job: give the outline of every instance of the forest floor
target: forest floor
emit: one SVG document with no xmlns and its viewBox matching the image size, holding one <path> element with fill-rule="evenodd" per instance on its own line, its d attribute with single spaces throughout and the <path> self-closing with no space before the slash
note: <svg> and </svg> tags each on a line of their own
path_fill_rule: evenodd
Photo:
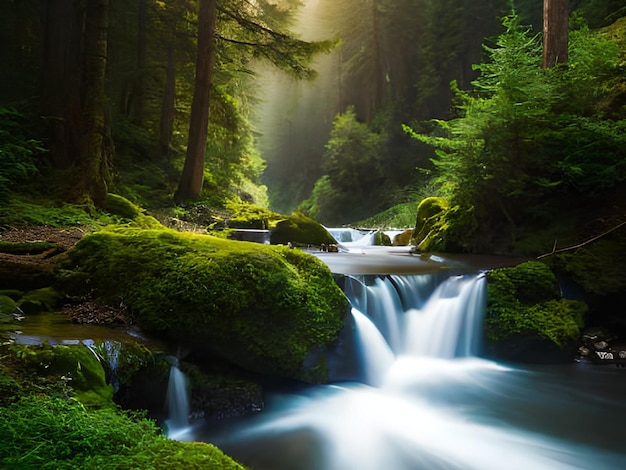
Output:
<svg viewBox="0 0 626 470">
<path fill-rule="evenodd" d="M 34 272 L 51 270 L 58 261 L 59 251 L 64 252 L 70 249 L 84 236 L 88 234 L 90 230 L 78 227 L 58 228 L 47 226 L 25 226 L 21 227 L 12 227 L 0 233 L 0 241 L 15 243 L 32 242 L 48 242 L 55 247 L 36 254 L 22 254 L 0 253 L 0 265 L 5 269 L 20 271 L 24 269 Z M 60 312 L 67 315 L 68 319 L 77 323 L 104 324 L 119 323 L 130 323 L 126 308 L 122 305 L 116 307 L 101 305 L 88 298 L 74 299 L 61 307 Z"/>
</svg>

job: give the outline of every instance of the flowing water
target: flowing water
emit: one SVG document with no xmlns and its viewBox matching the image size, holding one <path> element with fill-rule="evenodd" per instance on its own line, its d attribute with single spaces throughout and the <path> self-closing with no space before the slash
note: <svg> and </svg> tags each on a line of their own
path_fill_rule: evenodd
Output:
<svg viewBox="0 0 626 470">
<path fill-rule="evenodd" d="M 479 358 L 486 283 L 481 275 L 449 275 L 439 273 L 402 276 L 351 276 L 346 282 L 346 292 L 352 303 L 355 354 L 359 362 L 359 380 L 273 393 L 265 411 L 252 418 L 229 423 L 194 435 L 194 439 L 211 441 L 252 469 L 292 470 L 539 469 L 626 469 L 626 449 L 623 436 L 626 426 L 626 379 L 625 370 L 579 363 L 519 368 Z"/>
</svg>

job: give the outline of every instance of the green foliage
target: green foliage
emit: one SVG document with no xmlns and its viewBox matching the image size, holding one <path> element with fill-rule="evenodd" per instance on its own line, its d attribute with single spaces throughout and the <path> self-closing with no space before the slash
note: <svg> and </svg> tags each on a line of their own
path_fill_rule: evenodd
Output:
<svg viewBox="0 0 626 470">
<path fill-rule="evenodd" d="M 283 216 L 263 207 L 248 203 L 237 197 L 230 200 L 226 204 L 226 208 L 230 214 L 226 226 L 230 228 L 244 228 L 267 229 L 276 225 L 276 221 L 281 220 Z"/>
<path fill-rule="evenodd" d="M 79 281 L 87 274 L 89 281 L 88 289 L 95 288 L 101 298 L 119 302 L 120 295 L 142 327 L 157 333 L 199 338 L 210 343 L 219 354 L 249 370 L 300 377 L 303 360 L 314 348 L 332 343 L 341 327 L 348 301 L 335 283 L 328 268 L 313 256 L 285 248 L 225 240 L 209 236 L 163 230 L 116 229 L 100 231 L 84 238 L 69 253 L 68 267 L 72 268 Z"/>
<path fill-rule="evenodd" d="M 626 177 L 623 154 L 625 120 L 604 118 L 599 105 L 618 76 L 618 50 L 613 42 L 582 27 L 570 34 L 570 60 L 567 66 L 541 70 L 541 39 L 519 25 L 517 17 L 508 17 L 503 21 L 507 31 L 497 38 L 496 47 L 485 47 L 491 61 L 475 66 L 482 74 L 473 82 L 474 91 L 468 94 L 456 89 L 460 117 L 449 121 L 439 121 L 439 132 L 426 134 L 404 129 L 419 140 L 436 147 L 437 158 L 433 161 L 438 171 L 436 180 L 443 193 L 449 195 L 451 207 L 458 207 L 458 214 L 466 218 L 467 229 L 448 235 L 449 239 L 459 246 L 473 251 L 515 250 L 524 231 L 543 230 L 555 221 L 554 213 L 569 214 L 573 208 L 571 198 L 604 196 L 623 183 Z M 451 213 L 447 215 L 451 225 L 462 225 L 453 221 Z"/>
<path fill-rule="evenodd" d="M 32 138 L 24 131 L 28 128 L 26 115 L 14 108 L 0 106 L 0 202 L 4 203 L 7 199 L 9 191 L 15 189 L 38 173 L 37 164 L 37 159 L 44 151 L 42 142 Z"/>
<path fill-rule="evenodd" d="M 354 108 L 350 106 L 344 114 L 338 114 L 335 118 L 331 135 L 326 147 L 322 169 L 326 174 L 315 186 L 312 198 L 301 206 L 307 213 L 327 225 L 339 225 L 355 221 L 372 214 L 381 206 L 380 196 L 372 189 L 379 187 L 384 180 L 380 157 L 382 136 L 370 130 L 367 125 L 358 121 Z"/>
<path fill-rule="evenodd" d="M 380 213 L 359 222 L 353 225 L 360 227 L 375 228 L 399 228 L 414 227 L 416 216 L 416 204 L 412 202 L 405 203 L 396 205 Z"/>
<path fill-rule="evenodd" d="M 558 284 L 555 276 L 546 264 L 538 262 L 526 262 L 515 267 L 495 269 L 487 273 L 488 287 L 488 301 L 485 328 L 487 339 L 497 342 L 504 341 L 511 336 L 520 334 L 526 336 L 546 338 L 562 348 L 577 340 L 583 323 L 583 316 L 587 309 L 585 303 L 561 298 Z"/>
<path fill-rule="evenodd" d="M 200 443 L 185 443 L 169 440 L 160 433 L 154 422 L 136 414 L 113 409 L 86 410 L 80 403 L 72 400 L 33 395 L 0 409 L 0 431 L 4 444 L 0 449 L 0 463 L 3 468 L 82 469 L 156 469 L 183 468 L 196 469 L 205 468 L 238 469 L 243 468 L 212 445 Z"/>
</svg>

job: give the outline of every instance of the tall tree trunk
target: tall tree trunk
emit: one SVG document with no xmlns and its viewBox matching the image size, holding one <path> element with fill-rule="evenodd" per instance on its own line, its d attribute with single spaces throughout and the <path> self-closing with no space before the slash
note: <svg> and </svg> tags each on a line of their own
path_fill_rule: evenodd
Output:
<svg viewBox="0 0 626 470">
<path fill-rule="evenodd" d="M 569 17 L 568 0 L 544 0 L 543 27 L 543 69 L 548 68 L 560 63 L 566 63 L 568 60 L 568 21 Z"/>
<path fill-rule="evenodd" d="M 112 145 L 109 136 L 107 121 L 107 100 L 105 92 L 105 84 L 107 57 L 107 44 L 109 9 L 109 0 L 90 0 L 86 3 L 83 92 L 83 114 L 79 169 L 81 179 L 75 189 L 74 197 L 81 200 L 86 197 L 90 199 L 97 205 L 101 205 L 107 193 L 107 186 L 110 177 L 109 172 L 110 155 L 112 151 Z"/>
<path fill-rule="evenodd" d="M 197 53 L 194 89 L 191 111 L 187 151 L 182 174 L 174 200 L 178 202 L 197 200 L 200 195 L 202 187 L 209 116 L 209 101 L 211 82 L 216 58 L 215 41 L 216 0 L 199 0 Z"/>
<path fill-rule="evenodd" d="M 162 101 L 160 121 L 160 142 L 161 154 L 165 156 L 169 155 L 173 131 L 175 107 L 175 97 L 176 75 L 174 48 L 173 41 L 170 41 L 167 52 L 167 64 L 165 82 L 165 87 Z"/>
<path fill-rule="evenodd" d="M 50 134 L 48 147 L 51 161 L 58 168 L 68 168 L 78 160 L 79 134 L 81 115 L 81 62 L 82 36 L 84 21 L 84 12 L 76 0 L 48 0 L 46 7 L 44 50 L 41 81 L 41 111 L 49 125 Z"/>
</svg>

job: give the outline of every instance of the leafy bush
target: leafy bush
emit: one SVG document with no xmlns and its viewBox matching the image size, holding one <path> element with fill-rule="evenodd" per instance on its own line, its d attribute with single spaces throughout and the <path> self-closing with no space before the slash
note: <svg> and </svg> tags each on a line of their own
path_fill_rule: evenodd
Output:
<svg viewBox="0 0 626 470">
<path fill-rule="evenodd" d="M 37 173 L 36 159 L 38 155 L 44 152 L 41 142 L 25 135 L 23 130 L 26 120 L 26 116 L 14 108 L 0 106 L 0 201 L 6 200 L 9 190 Z"/>
</svg>

